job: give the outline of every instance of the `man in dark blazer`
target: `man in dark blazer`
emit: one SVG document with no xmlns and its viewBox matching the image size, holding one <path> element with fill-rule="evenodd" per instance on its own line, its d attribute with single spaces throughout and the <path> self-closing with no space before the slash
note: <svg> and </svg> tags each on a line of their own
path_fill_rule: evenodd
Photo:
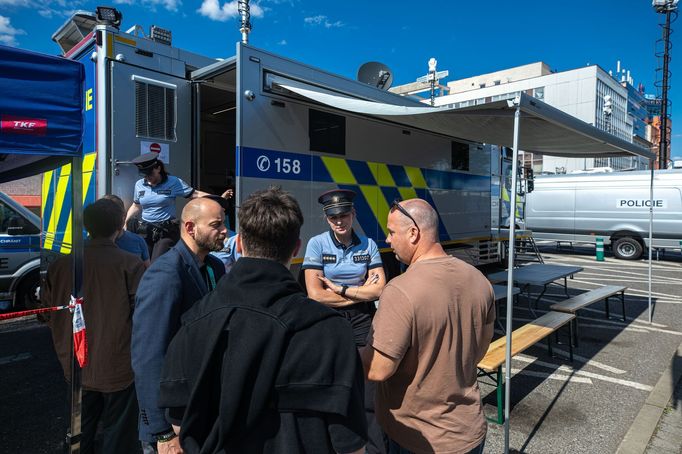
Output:
<svg viewBox="0 0 682 454">
<path fill-rule="evenodd" d="M 181 240 L 171 249 L 152 263 L 145 273 L 138 287 L 133 318 L 132 349 L 132 362 L 140 411 L 139 424 L 139 436 L 145 452 L 152 452 L 155 446 L 160 454 L 179 452 L 179 444 L 170 424 L 166 421 L 163 410 L 158 408 L 159 380 L 165 354 L 169 343 L 179 328 L 182 314 L 215 287 L 218 280 L 224 273 L 224 266 L 220 260 L 210 255 L 209 252 L 222 249 L 227 230 L 224 223 L 224 211 L 218 203 L 206 198 L 197 198 L 189 202 L 182 211 L 181 222 Z"/>
</svg>

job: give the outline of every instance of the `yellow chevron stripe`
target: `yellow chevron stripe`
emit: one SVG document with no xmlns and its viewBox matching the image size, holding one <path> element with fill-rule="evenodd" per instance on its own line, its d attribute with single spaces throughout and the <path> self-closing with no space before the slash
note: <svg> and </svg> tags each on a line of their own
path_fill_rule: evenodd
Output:
<svg viewBox="0 0 682 454">
<path fill-rule="evenodd" d="M 415 189 L 412 187 L 399 187 L 397 188 L 401 196 L 401 199 L 404 200 L 415 198 L 417 198 L 417 194 Z"/>
<path fill-rule="evenodd" d="M 379 186 L 384 186 L 393 187 L 397 186 L 386 164 L 384 163 L 373 163 L 368 163 L 370 169 L 376 181 Z"/>
<path fill-rule="evenodd" d="M 46 204 L 54 176 L 54 171 L 48 171 L 43 174 L 41 194 L 41 215 L 42 219 L 47 219 L 48 223 L 51 218 L 52 213 L 45 213 Z M 47 249 L 51 248 L 54 236 L 50 231 L 44 232 L 44 237 L 43 248 Z"/>
<path fill-rule="evenodd" d="M 357 182 L 345 160 L 341 158 L 323 156 L 321 158 L 334 182 L 338 184 L 357 184 Z"/>
<path fill-rule="evenodd" d="M 52 182 L 51 186 L 53 189 L 56 185 L 52 211 L 49 215 L 50 217 L 47 231 L 51 233 L 51 236 L 45 245 L 46 249 L 51 249 L 55 246 L 53 243 L 56 235 L 56 231 L 62 211 L 63 203 L 66 195 L 66 191 L 70 176 L 71 165 L 67 164 L 61 168 L 62 172 L 56 182 Z"/>
<path fill-rule="evenodd" d="M 83 203 L 85 203 L 85 200 L 88 190 L 93 182 L 94 183 L 93 179 L 94 175 L 94 169 L 96 161 L 96 152 L 85 154 L 83 162 L 83 190 L 82 194 L 83 198 Z"/>
<path fill-rule="evenodd" d="M 70 216 L 70 212 L 64 213 L 63 207 L 66 196 L 66 190 L 71 177 L 71 164 L 67 164 L 62 167 L 62 171 L 57 184 L 57 189 L 55 197 L 53 213 L 50 226 L 50 231 L 56 233 L 57 227 L 62 216 Z M 63 244 L 66 240 L 66 235 L 61 245 L 55 245 L 56 247 L 60 247 L 60 252 L 62 252 Z M 68 226 L 67 231 L 68 233 Z"/>
<path fill-rule="evenodd" d="M 390 207 L 385 198 L 382 192 L 378 186 L 370 185 L 359 185 L 360 188 L 374 215 L 384 234 L 387 235 L 388 231 L 386 225 L 386 220 Z"/>
<path fill-rule="evenodd" d="M 421 169 L 417 167 L 407 166 L 403 166 L 414 188 L 423 189 L 428 188 L 427 182 L 425 180 L 422 173 Z"/>
<path fill-rule="evenodd" d="M 93 182 L 94 172 L 94 168 L 96 160 L 96 153 L 91 153 L 84 156 L 83 163 L 82 195 L 82 201 L 84 205 L 90 184 Z M 73 235 L 72 234 L 72 210 L 68 214 L 68 221 L 65 230 L 64 239 L 60 248 L 60 252 L 64 254 L 69 254 L 71 251 Z"/>
</svg>

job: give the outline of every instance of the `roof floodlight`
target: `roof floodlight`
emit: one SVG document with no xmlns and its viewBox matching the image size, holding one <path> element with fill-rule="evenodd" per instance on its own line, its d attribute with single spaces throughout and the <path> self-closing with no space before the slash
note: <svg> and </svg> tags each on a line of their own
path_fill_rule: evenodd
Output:
<svg viewBox="0 0 682 454">
<path fill-rule="evenodd" d="M 169 30 L 153 25 L 152 25 L 150 29 L 150 36 L 153 41 L 170 46 L 172 42 L 172 32 Z"/>
<path fill-rule="evenodd" d="M 104 6 L 97 6 L 96 9 L 96 15 L 98 22 L 118 28 L 121 24 L 122 20 L 122 13 L 118 10 L 116 8 Z"/>
</svg>

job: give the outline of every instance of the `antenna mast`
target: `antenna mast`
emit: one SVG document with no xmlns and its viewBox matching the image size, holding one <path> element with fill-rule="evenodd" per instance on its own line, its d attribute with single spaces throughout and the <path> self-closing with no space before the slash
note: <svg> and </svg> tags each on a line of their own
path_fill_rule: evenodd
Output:
<svg viewBox="0 0 682 454">
<path fill-rule="evenodd" d="M 251 31 L 250 14 L 249 0 L 238 0 L 238 11 L 241 17 L 240 30 L 242 37 L 241 43 L 248 44 L 248 36 Z"/>
</svg>

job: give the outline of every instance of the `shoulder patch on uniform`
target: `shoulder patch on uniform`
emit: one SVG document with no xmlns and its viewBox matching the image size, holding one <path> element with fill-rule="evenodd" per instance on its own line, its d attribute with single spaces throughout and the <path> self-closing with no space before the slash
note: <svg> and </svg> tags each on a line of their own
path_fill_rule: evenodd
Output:
<svg viewBox="0 0 682 454">
<path fill-rule="evenodd" d="M 323 254 L 322 257 L 322 262 L 326 264 L 329 263 L 336 263 L 337 261 L 337 256 L 333 254 Z"/>
<path fill-rule="evenodd" d="M 145 193 L 145 190 L 140 190 L 137 195 L 139 199 L 140 198 L 143 197 Z"/>
<path fill-rule="evenodd" d="M 372 257 L 368 254 L 360 254 L 353 256 L 353 262 L 356 263 L 366 263 L 370 262 L 371 258 Z"/>
</svg>

